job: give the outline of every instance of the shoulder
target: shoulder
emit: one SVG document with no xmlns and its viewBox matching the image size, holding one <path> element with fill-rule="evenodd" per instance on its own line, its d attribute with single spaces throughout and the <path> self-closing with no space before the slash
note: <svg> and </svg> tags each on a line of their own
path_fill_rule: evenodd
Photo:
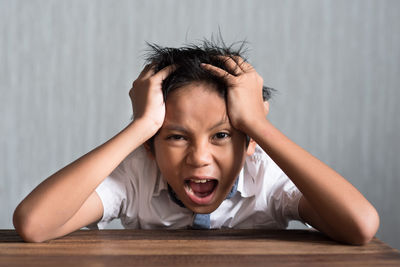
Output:
<svg viewBox="0 0 400 267">
<path fill-rule="evenodd" d="M 270 157 L 262 148 L 257 145 L 255 151 L 251 156 L 247 156 L 245 163 L 244 168 L 252 178 L 257 180 L 264 176 L 268 174 L 268 177 L 272 177 L 281 176 L 283 172 L 280 168 Z"/>
<path fill-rule="evenodd" d="M 118 166 L 113 172 L 124 172 L 125 174 L 129 174 L 128 173 L 137 175 L 145 172 L 150 168 L 156 168 L 156 166 L 155 162 L 151 159 L 146 150 L 142 145 L 128 155 Z"/>
<path fill-rule="evenodd" d="M 261 147 L 257 146 L 254 153 L 250 156 L 246 157 L 245 163 L 239 177 L 238 191 L 240 191 L 242 197 L 248 197 L 255 196 L 263 198 L 270 194 L 274 184 L 283 178 L 283 172 L 268 155 L 264 151 Z"/>
<path fill-rule="evenodd" d="M 253 185 L 249 188 L 254 188 L 254 192 L 256 196 L 258 203 L 265 206 L 265 209 L 269 211 L 274 217 L 278 221 L 285 227 L 287 224 L 287 218 L 299 218 L 297 210 L 298 204 L 302 194 L 301 193 L 290 179 L 284 172 L 272 159 L 268 154 L 263 151 L 261 147 L 257 146 L 255 153 L 247 158 L 245 164 L 244 173 L 247 169 L 248 176 L 252 177 Z M 245 179 L 248 181 L 251 179 Z"/>
<path fill-rule="evenodd" d="M 120 188 L 125 188 L 125 190 L 139 192 L 144 192 L 143 190 L 153 185 L 158 176 L 158 168 L 155 162 L 147 153 L 146 149 L 142 146 L 140 146 L 126 157 L 111 173 L 104 181 L 103 183 L 108 184 L 112 183 L 113 184 Z"/>
<path fill-rule="evenodd" d="M 139 146 L 138 148 L 133 151 L 124 159 L 122 163 L 126 165 L 133 164 L 144 164 L 147 162 L 145 161 L 150 161 L 150 158 L 147 151 L 146 150 L 143 146 Z"/>
<path fill-rule="evenodd" d="M 255 151 L 252 155 L 247 157 L 243 168 L 244 183 L 243 185 L 245 189 L 249 195 L 254 194 L 265 194 L 270 196 L 275 194 L 279 194 L 283 191 L 291 191 L 295 189 L 294 185 L 290 179 L 284 172 L 273 160 L 261 147 L 257 146 Z"/>
</svg>

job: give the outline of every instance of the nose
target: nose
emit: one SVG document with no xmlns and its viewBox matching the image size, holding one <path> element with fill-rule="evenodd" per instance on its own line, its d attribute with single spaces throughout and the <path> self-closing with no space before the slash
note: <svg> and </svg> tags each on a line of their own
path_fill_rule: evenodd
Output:
<svg viewBox="0 0 400 267">
<path fill-rule="evenodd" d="M 206 166 L 210 164 L 212 160 L 212 154 L 208 143 L 207 145 L 206 142 L 199 142 L 190 146 L 189 149 L 186 159 L 186 163 L 194 167 L 201 167 Z"/>
</svg>

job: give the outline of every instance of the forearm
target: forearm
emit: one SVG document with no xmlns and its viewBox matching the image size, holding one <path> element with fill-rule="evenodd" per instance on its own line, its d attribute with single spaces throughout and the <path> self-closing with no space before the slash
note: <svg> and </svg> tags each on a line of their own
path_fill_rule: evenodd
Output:
<svg viewBox="0 0 400 267">
<path fill-rule="evenodd" d="M 61 226 L 73 216 L 99 184 L 111 173 L 126 156 L 144 142 L 151 134 L 150 127 L 144 123 L 135 121 L 111 139 L 105 143 L 68 165 L 51 176 L 44 181 L 29 194 L 20 204 L 15 211 L 14 220 L 18 224 L 26 224 L 38 226 L 46 232 Z"/>
<path fill-rule="evenodd" d="M 302 193 L 309 204 L 320 218 L 324 225 L 321 228 L 329 229 L 328 234 L 332 237 L 339 240 L 346 241 L 347 233 L 356 233 L 365 228 L 372 229 L 377 227 L 377 214 L 374 208 L 363 196 L 360 192 L 339 174 L 286 137 L 267 120 L 257 125 L 249 135 L 258 143 L 289 177 Z M 373 224 L 365 226 L 369 223 Z M 377 230 L 369 230 L 373 232 Z"/>
</svg>

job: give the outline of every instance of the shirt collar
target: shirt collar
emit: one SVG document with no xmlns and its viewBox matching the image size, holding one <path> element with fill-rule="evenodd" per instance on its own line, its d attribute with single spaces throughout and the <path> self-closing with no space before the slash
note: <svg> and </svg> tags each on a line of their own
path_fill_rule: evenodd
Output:
<svg viewBox="0 0 400 267">
<path fill-rule="evenodd" d="M 239 179 L 238 186 L 237 190 L 240 192 L 241 196 L 245 198 L 255 196 L 256 192 L 256 169 L 254 165 L 250 161 L 252 160 L 251 156 L 247 157 L 244 166 L 241 171 L 239 175 Z"/>
<path fill-rule="evenodd" d="M 153 196 L 159 196 L 162 190 L 168 190 L 168 185 L 164 178 L 163 178 L 161 173 L 158 169 L 157 171 L 157 175 L 154 187 Z"/>
</svg>

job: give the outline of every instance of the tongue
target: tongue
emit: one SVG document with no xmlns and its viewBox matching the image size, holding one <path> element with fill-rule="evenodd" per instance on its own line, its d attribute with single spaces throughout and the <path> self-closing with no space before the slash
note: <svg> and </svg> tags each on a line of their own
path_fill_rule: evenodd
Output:
<svg viewBox="0 0 400 267">
<path fill-rule="evenodd" d="M 212 180 L 205 183 L 197 183 L 190 181 L 189 185 L 193 191 L 193 192 L 202 194 L 210 192 L 213 190 L 215 183 L 216 182 Z"/>
</svg>

